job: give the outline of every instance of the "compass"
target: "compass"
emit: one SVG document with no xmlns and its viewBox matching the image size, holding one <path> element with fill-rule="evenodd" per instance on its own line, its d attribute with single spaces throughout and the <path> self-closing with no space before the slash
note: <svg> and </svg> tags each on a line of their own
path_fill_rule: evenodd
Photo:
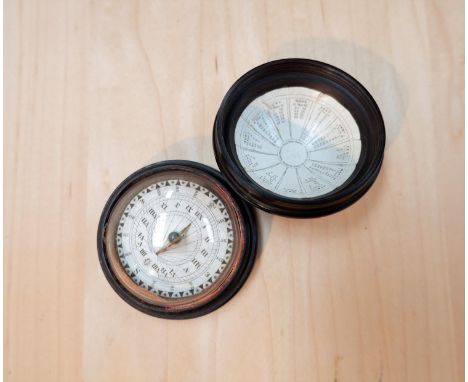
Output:
<svg viewBox="0 0 468 382">
<path fill-rule="evenodd" d="M 141 311 L 155 316 L 175 319 L 196 317 L 210 312 L 227 302 L 239 289 L 245 281 L 253 266 L 256 250 L 256 226 L 253 214 L 247 204 L 235 194 L 220 173 L 210 167 L 190 161 L 165 161 L 145 167 L 131 175 L 120 184 L 111 196 L 103 211 L 98 230 L 98 250 L 100 263 L 107 279 L 116 292 L 128 303 Z"/>
<path fill-rule="evenodd" d="M 317 61 L 302 59 L 286 59 L 267 63 L 251 70 L 234 83 L 225 96 L 215 118 L 213 133 L 213 148 L 220 172 L 197 162 L 175 160 L 156 163 L 140 169 L 123 181 L 111 195 L 103 210 L 98 229 L 98 253 L 101 266 L 108 281 L 120 297 L 140 311 L 159 317 L 177 319 L 197 317 L 215 310 L 234 296 L 247 279 L 256 258 L 257 228 L 251 208 L 255 206 L 270 213 L 299 218 L 324 216 L 346 208 L 364 195 L 374 182 L 382 165 L 385 143 L 385 127 L 379 108 L 370 94 L 357 80 L 336 67 Z"/>
<path fill-rule="evenodd" d="M 219 168 L 229 181 L 235 191 L 251 204 L 271 213 L 295 217 L 317 217 L 336 212 L 355 202 L 368 190 L 375 180 L 382 164 L 385 142 L 385 130 L 382 116 L 373 98 L 359 82 L 342 70 L 321 62 L 303 59 L 286 59 L 268 63 L 253 69 L 240 78 L 231 88 L 223 99 L 215 120 L 213 134 L 214 151 Z"/>
</svg>

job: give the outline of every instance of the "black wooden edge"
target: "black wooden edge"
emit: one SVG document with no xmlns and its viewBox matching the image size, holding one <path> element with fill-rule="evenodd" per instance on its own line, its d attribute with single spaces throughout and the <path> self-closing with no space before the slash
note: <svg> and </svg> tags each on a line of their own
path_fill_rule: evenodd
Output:
<svg viewBox="0 0 468 382">
<path fill-rule="evenodd" d="M 305 59 L 284 59 L 266 63 L 255 68 L 245 74 L 234 83 L 224 97 L 215 119 L 213 133 L 213 144 L 216 160 L 221 171 L 231 184 L 235 191 L 249 203 L 267 212 L 280 215 L 299 218 L 318 217 L 334 213 L 347 207 L 359 199 L 371 187 L 379 173 L 383 159 L 385 143 L 385 130 L 383 118 L 375 101 L 369 92 L 354 78 L 342 70 L 323 62 Z M 281 76 L 285 78 L 289 75 L 306 76 L 316 76 L 316 80 L 327 82 L 327 86 L 335 86 L 337 93 L 333 95 L 341 102 L 356 105 L 351 111 L 354 117 L 358 116 L 363 146 L 357 168 L 348 181 L 337 189 L 325 195 L 308 199 L 296 199 L 284 197 L 273 193 L 256 184 L 243 170 L 237 158 L 233 144 L 229 137 L 233 135 L 233 130 L 237 121 L 236 116 L 232 117 L 233 111 L 240 103 L 246 104 L 261 94 L 251 90 L 273 76 Z M 296 83 L 288 85 L 287 78 L 282 86 L 301 86 Z M 340 98 L 340 92 L 345 95 Z M 246 97 L 250 91 L 250 98 Z"/>
</svg>

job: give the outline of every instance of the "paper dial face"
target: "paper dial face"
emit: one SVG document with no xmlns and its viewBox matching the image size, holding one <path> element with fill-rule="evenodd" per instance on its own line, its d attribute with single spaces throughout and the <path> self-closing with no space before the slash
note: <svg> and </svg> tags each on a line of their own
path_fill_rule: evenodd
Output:
<svg viewBox="0 0 468 382">
<path fill-rule="evenodd" d="M 166 299 L 173 300 L 188 298 L 202 294 L 215 287 L 219 279 L 223 278 L 232 265 L 233 245 L 236 236 L 231 215 L 225 201 L 207 188 L 194 181 L 172 178 L 147 185 L 127 202 L 116 226 L 115 238 L 117 257 L 123 270 L 139 288 Z"/>
<path fill-rule="evenodd" d="M 248 175 L 260 186 L 276 194 L 294 199 L 312 198 L 327 194 L 343 184 L 352 174 L 360 157 L 361 147 L 360 132 L 356 122 L 348 110 L 332 97 L 310 88 L 302 87 L 285 87 L 270 91 L 252 101 L 241 114 L 235 129 L 235 142 L 237 155 L 242 166 Z"/>
</svg>

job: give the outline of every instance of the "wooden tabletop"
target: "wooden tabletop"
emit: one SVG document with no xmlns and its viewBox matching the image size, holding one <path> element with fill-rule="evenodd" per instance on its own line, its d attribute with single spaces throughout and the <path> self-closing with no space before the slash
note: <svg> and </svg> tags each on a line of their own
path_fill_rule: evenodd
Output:
<svg viewBox="0 0 468 382">
<path fill-rule="evenodd" d="M 457 0 L 203 1 L 7 0 L 5 6 L 5 83 L 4 306 L 5 312 L 4 373 L 6 381 L 357 381 L 463 381 L 464 305 L 463 213 L 464 69 L 463 1 Z M 96 230 L 102 207 L 113 189 L 127 175 L 146 164 L 163 159 L 189 159 L 215 166 L 211 137 L 214 118 L 224 94 L 239 76 L 263 62 L 286 57 L 314 58 L 338 66 L 360 80 L 374 96 L 384 116 L 388 139 L 382 171 L 373 188 L 358 202 L 341 213 L 319 219 L 295 220 L 258 213 L 262 244 L 254 270 L 244 287 L 227 305 L 207 316 L 185 321 L 168 321 L 141 314 L 122 301 L 109 286 L 100 268 L 96 248 Z"/>
</svg>

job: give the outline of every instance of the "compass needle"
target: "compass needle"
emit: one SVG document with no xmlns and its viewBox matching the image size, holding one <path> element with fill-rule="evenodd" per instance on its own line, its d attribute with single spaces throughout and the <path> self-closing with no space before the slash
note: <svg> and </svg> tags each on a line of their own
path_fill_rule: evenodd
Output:
<svg viewBox="0 0 468 382">
<path fill-rule="evenodd" d="M 187 225 L 179 232 L 174 231 L 169 234 L 168 237 L 166 244 L 156 251 L 155 254 L 158 255 L 163 252 L 168 251 L 166 250 L 170 248 L 178 243 L 185 237 L 186 233 L 191 225 L 191 222 Z"/>
</svg>

